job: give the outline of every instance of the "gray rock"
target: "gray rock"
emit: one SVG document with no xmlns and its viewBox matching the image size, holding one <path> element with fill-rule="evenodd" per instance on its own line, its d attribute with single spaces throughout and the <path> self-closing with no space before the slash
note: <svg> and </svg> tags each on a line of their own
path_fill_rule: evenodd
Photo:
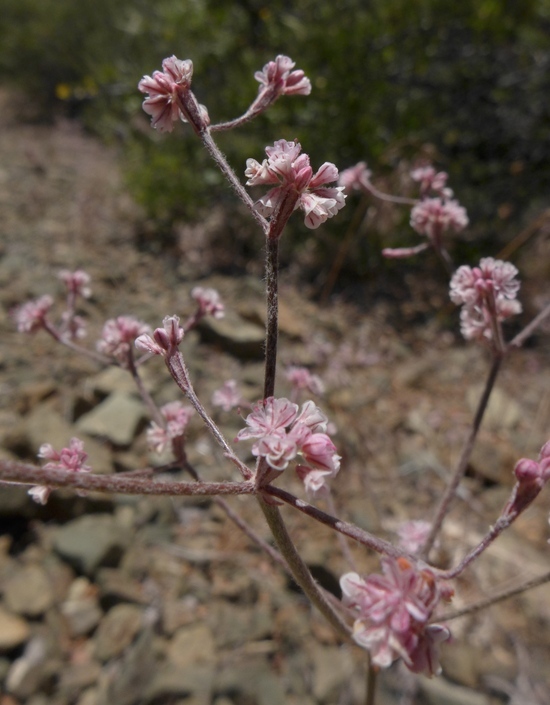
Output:
<svg viewBox="0 0 550 705">
<path fill-rule="evenodd" d="M 427 701 L 428 705 L 489 705 L 489 700 L 487 696 L 474 690 L 452 684 L 444 678 L 440 677 L 439 678 L 429 679 L 423 678 L 419 680 L 420 688 Z"/>
<path fill-rule="evenodd" d="M 185 668 L 192 664 L 203 663 L 210 664 L 214 662 L 216 655 L 214 638 L 210 629 L 206 624 L 196 624 L 187 627 L 183 627 L 177 630 L 167 649 L 167 656 L 170 663 L 179 668 Z"/>
<path fill-rule="evenodd" d="M 99 606 L 97 596 L 97 590 L 85 577 L 79 577 L 71 584 L 67 598 L 60 608 L 67 622 L 69 632 L 73 637 L 86 635 L 94 629 L 98 624 L 103 614 Z"/>
<path fill-rule="evenodd" d="M 225 317 L 221 319 L 215 319 L 211 317 L 204 318 L 200 323 L 199 328 L 201 336 L 204 341 L 216 344 L 228 352 L 242 359 L 257 359 L 263 357 L 263 346 L 265 338 L 265 330 L 261 327 L 246 321 L 233 311 L 226 311 Z"/>
<path fill-rule="evenodd" d="M 174 696 L 193 696 L 193 701 L 200 705 L 210 705 L 212 697 L 212 689 L 215 672 L 214 664 L 199 663 L 184 667 L 177 667 L 171 664 L 166 664 L 157 669 L 145 693 L 145 702 L 165 702 L 171 702 Z"/>
<path fill-rule="evenodd" d="M 353 660 L 349 649 L 317 645 L 312 649 L 313 673 L 313 693 L 316 699 L 323 702 L 336 702 L 343 685 L 351 678 L 354 668 Z"/>
<path fill-rule="evenodd" d="M 133 641 L 143 623 L 143 609 L 135 605 L 121 604 L 112 608 L 101 622 L 95 637 L 95 655 L 101 661 L 107 661 L 121 654 Z"/>
<path fill-rule="evenodd" d="M 29 626 L 25 620 L 9 612 L 0 606 L 0 651 L 6 651 L 19 646 L 26 642 L 30 634 Z"/>
<path fill-rule="evenodd" d="M 63 558 L 78 569 L 88 575 L 92 575 L 100 565 L 116 565 L 120 559 L 124 550 L 128 547 L 132 539 L 133 532 L 126 527 L 120 525 L 110 514 L 97 514 L 81 517 L 66 524 L 58 530 L 53 539 L 54 550 Z"/>
<path fill-rule="evenodd" d="M 236 693 L 243 694 L 259 705 L 285 705 L 285 691 L 281 679 L 277 677 L 265 660 L 255 657 L 248 657 L 245 663 L 240 663 L 228 665 L 217 672 L 214 687 L 215 692 L 220 695 L 232 695 Z"/>
<path fill-rule="evenodd" d="M 15 572 L 7 581 L 4 588 L 4 597 L 7 607 L 13 612 L 35 617 L 44 613 L 54 603 L 54 594 L 52 586 L 46 571 L 40 566 L 31 564 L 18 568 Z"/>
<path fill-rule="evenodd" d="M 123 392 L 114 392 L 91 411 L 80 417 L 76 424 L 77 431 L 106 438 L 116 445 L 121 446 L 127 446 L 131 444 L 138 431 L 140 424 L 147 419 L 147 414 L 142 402 L 135 397 Z"/>
</svg>

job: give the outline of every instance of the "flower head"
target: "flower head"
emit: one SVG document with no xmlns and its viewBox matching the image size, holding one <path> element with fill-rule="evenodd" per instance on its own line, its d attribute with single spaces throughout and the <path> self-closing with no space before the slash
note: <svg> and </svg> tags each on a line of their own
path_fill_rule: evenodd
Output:
<svg viewBox="0 0 550 705">
<path fill-rule="evenodd" d="M 278 55 L 275 60 L 267 63 L 262 70 L 255 73 L 254 78 L 261 84 L 259 88 L 259 96 L 262 100 L 262 104 L 272 102 L 282 95 L 309 95 L 311 92 L 311 83 L 302 70 L 294 70 L 295 63 L 289 57 L 282 55 Z"/>
<path fill-rule="evenodd" d="M 417 203 L 412 209 L 410 223 L 414 230 L 420 234 L 425 236 L 433 242 L 438 240 L 442 234 L 448 231 L 453 231 L 457 233 L 464 229 L 468 224 L 468 218 L 465 209 L 455 200 L 448 200 L 437 197 L 435 198 L 426 198 Z"/>
<path fill-rule="evenodd" d="M 467 339 L 492 340 L 495 327 L 508 318 L 521 312 L 522 308 L 516 297 L 521 284 L 516 278 L 518 271 L 515 266 L 509 263 L 491 258 L 483 258 L 478 267 L 461 266 L 452 277 L 450 284 L 450 298 L 455 304 L 463 306 L 460 315 L 462 335 Z"/>
<path fill-rule="evenodd" d="M 257 439 L 252 448 L 252 453 L 258 457 L 265 458 L 267 464 L 273 471 L 280 472 L 286 468 L 292 460 L 300 460 L 296 469 L 308 492 L 316 492 L 324 488 L 326 480 L 337 475 L 340 465 L 340 457 L 336 453 L 336 449 L 326 432 L 326 417 L 311 400 L 306 402 L 298 414 L 298 406 L 287 399 L 276 399 L 271 397 L 258 403 L 246 419 L 247 428 L 240 430 L 236 440 Z"/>
<path fill-rule="evenodd" d="M 372 173 L 367 167 L 367 163 L 362 161 L 340 173 L 338 184 L 343 187 L 347 194 L 353 190 L 361 190 L 370 180 Z"/>
<path fill-rule="evenodd" d="M 173 440 L 183 436 L 190 419 L 194 412 L 193 408 L 182 404 L 176 400 L 161 407 L 160 411 L 166 422 L 165 428 L 153 422 L 147 431 L 147 442 L 150 448 L 157 453 L 162 453 L 165 447 Z"/>
<path fill-rule="evenodd" d="M 364 578 L 355 573 L 344 574 L 340 581 L 345 603 L 357 610 L 358 616 L 354 624 L 353 637 L 358 644 L 369 650 L 374 664 L 386 668 L 398 658 L 402 658 L 410 670 L 426 672 L 430 675 L 438 671 L 436 645 L 450 636 L 445 629 L 445 639 L 435 637 L 443 636 L 444 627 L 436 631 L 428 623 L 439 601 L 449 593 L 439 585 L 433 573 L 428 570 L 419 570 L 404 559 L 383 558 L 382 563 L 382 575 L 374 574 Z"/>
<path fill-rule="evenodd" d="M 77 270 L 73 271 L 67 270 L 61 270 L 58 274 L 59 279 L 65 284 L 67 290 L 70 294 L 82 296 L 84 298 L 89 298 L 91 295 L 91 289 L 89 285 L 92 277 L 83 270 Z"/>
<path fill-rule="evenodd" d="M 163 328 L 158 328 L 154 330 L 152 338 L 148 333 L 141 333 L 135 340 L 135 346 L 140 350 L 147 353 L 164 356 L 171 351 L 176 349 L 183 339 L 184 331 L 179 325 L 179 316 L 166 316 L 163 320 Z"/>
<path fill-rule="evenodd" d="M 199 313 L 202 315 L 212 315 L 214 318 L 219 319 L 223 318 L 225 314 L 225 307 L 217 290 L 213 288 L 205 288 L 197 286 L 192 289 L 191 296 L 198 304 L 199 308 Z"/>
<path fill-rule="evenodd" d="M 50 461 L 43 465 L 43 470 L 64 470 L 79 473 L 86 473 L 91 472 L 92 468 L 85 464 L 89 455 L 84 451 L 84 443 L 79 439 L 75 437 L 70 440 L 68 447 L 64 447 L 61 451 L 55 451 L 51 444 L 44 444 L 39 447 L 38 457 L 43 458 Z M 52 489 L 45 486 L 34 486 L 29 491 L 29 495 L 37 502 L 41 504 L 46 504 Z"/>
<path fill-rule="evenodd" d="M 234 408 L 235 408 L 244 403 L 243 399 L 237 388 L 237 382 L 234 380 L 227 380 L 220 389 L 215 390 L 212 396 L 212 405 L 220 407 L 225 411 L 229 411 Z"/>
<path fill-rule="evenodd" d="M 424 196 L 432 191 L 447 198 L 452 198 L 452 191 L 446 187 L 448 176 L 447 172 L 436 172 L 434 167 L 429 165 L 414 169 L 411 173 L 411 178 L 415 181 L 419 182 L 421 193 Z"/>
<path fill-rule="evenodd" d="M 173 128 L 173 123 L 181 119 L 182 115 L 177 101 L 178 91 L 190 89 L 193 70 L 193 64 L 191 60 L 182 61 L 173 56 L 162 61 L 162 71 L 155 71 L 152 77 L 146 75 L 139 81 L 138 88 L 141 92 L 150 94 L 142 104 L 144 111 L 152 117 L 151 125 L 161 132 L 171 132 Z"/>
<path fill-rule="evenodd" d="M 12 316 L 19 332 L 28 333 L 33 333 L 44 326 L 46 316 L 53 305 L 53 298 L 47 294 L 37 299 L 27 302 L 14 310 Z"/>
<path fill-rule="evenodd" d="M 100 339 L 97 344 L 97 350 L 103 354 L 111 356 L 122 362 L 126 360 L 130 351 L 130 347 L 138 336 L 146 334 L 150 330 L 149 326 L 132 316 L 120 316 L 116 318 L 107 320 L 103 328 Z"/>
<path fill-rule="evenodd" d="M 312 394 L 317 395 L 323 394 L 325 390 L 324 384 L 318 375 L 312 374 L 307 368 L 298 366 L 289 366 L 286 371 L 286 377 L 296 391 L 308 391 Z"/>
<path fill-rule="evenodd" d="M 191 60 L 180 60 L 173 56 L 162 61 L 162 71 L 155 71 L 152 77 L 144 76 L 138 84 L 138 88 L 141 92 L 150 94 L 142 104 L 144 111 L 152 117 L 151 124 L 161 132 L 171 132 L 173 128 L 173 123 L 179 120 L 187 122 L 189 116 L 182 111 L 182 101 L 190 92 L 191 81 L 193 73 L 193 64 Z M 195 113 L 194 120 L 203 126 L 209 124 L 208 114 L 205 107 L 197 103 L 193 98 L 190 102 Z"/>
<path fill-rule="evenodd" d="M 331 183 L 338 180 L 338 169 L 331 163 L 325 162 L 314 175 L 308 155 L 300 154 L 301 148 L 300 143 L 281 140 L 266 148 L 267 159 L 260 163 L 253 159 L 248 159 L 245 174 L 248 178 L 247 186 L 278 184 L 255 203 L 256 209 L 265 217 L 271 217 L 288 197 L 294 198 L 294 209 L 301 208 L 305 214 L 305 223 L 308 228 L 314 229 L 338 212 L 345 204 L 345 198 L 342 187 L 326 187 Z"/>
</svg>

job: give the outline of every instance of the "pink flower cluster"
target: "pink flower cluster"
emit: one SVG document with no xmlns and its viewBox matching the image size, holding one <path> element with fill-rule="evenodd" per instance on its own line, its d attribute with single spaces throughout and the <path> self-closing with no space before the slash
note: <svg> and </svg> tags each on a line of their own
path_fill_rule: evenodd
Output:
<svg viewBox="0 0 550 705">
<path fill-rule="evenodd" d="M 466 339 L 492 339 L 494 327 L 497 323 L 521 312 L 522 308 L 516 297 L 521 284 L 516 278 L 518 271 L 516 267 L 510 263 L 488 257 L 481 259 L 478 267 L 461 266 L 452 277 L 450 284 L 450 298 L 455 304 L 463 306 L 461 313 L 461 332 Z"/>
<path fill-rule="evenodd" d="M 57 452 L 50 444 L 42 444 L 38 453 L 38 457 L 50 460 L 43 467 L 44 470 L 66 470 L 78 473 L 86 473 L 91 472 L 92 468 L 85 463 L 89 455 L 84 451 L 84 444 L 80 439 L 73 437 L 70 441 L 68 447 L 64 447 L 61 451 Z M 34 486 L 29 490 L 29 494 L 37 503 L 46 504 L 52 490 L 48 487 L 44 486 Z"/>
<path fill-rule="evenodd" d="M 214 391 L 212 397 L 212 404 L 215 406 L 220 407 L 225 411 L 229 411 L 241 405 L 250 406 L 242 397 L 237 388 L 237 382 L 233 379 L 225 382 L 222 387 Z"/>
<path fill-rule="evenodd" d="M 20 306 L 13 311 L 12 316 L 19 332 L 28 333 L 34 333 L 44 326 L 45 319 L 47 314 L 53 305 L 53 298 L 47 294 L 37 299 L 32 300 Z"/>
<path fill-rule="evenodd" d="M 404 558 L 397 559 L 383 558 L 382 563 L 382 574 L 374 574 L 363 578 L 356 573 L 346 573 L 340 581 L 345 603 L 357 610 L 358 616 L 354 624 L 353 636 L 355 641 L 370 652 L 374 664 L 383 668 L 389 667 L 396 659 L 402 658 L 409 670 L 431 676 L 440 672 L 438 657 L 439 645 L 450 638 L 450 632 L 446 627 L 428 623 L 440 599 L 450 599 L 452 592 L 445 586 L 440 586 L 430 570 L 419 570 Z"/>
<path fill-rule="evenodd" d="M 135 340 L 135 345 L 140 351 L 151 354 L 166 356 L 175 351 L 183 339 L 184 335 L 184 330 L 179 325 L 179 316 L 166 316 L 163 320 L 163 328 L 159 328 L 155 329 L 152 336 L 147 333 L 141 333 Z"/>
<path fill-rule="evenodd" d="M 320 377 L 310 372 L 306 367 L 296 366 L 289 366 L 286 371 L 285 376 L 296 392 L 307 391 L 315 395 L 321 395 L 325 392 L 325 387 Z"/>
<path fill-rule="evenodd" d="M 265 217 L 273 216 L 288 197 L 293 198 L 295 202 L 294 209 L 301 208 L 305 214 L 305 223 L 308 228 L 314 229 L 336 214 L 346 204 L 342 186 L 327 188 L 327 184 L 338 180 L 338 171 L 334 164 L 325 162 L 314 175 L 311 167 L 309 156 L 301 153 L 300 143 L 280 140 L 265 149 L 268 158 L 261 163 L 253 159 L 248 159 L 245 173 L 248 186 L 278 184 L 256 202 L 255 207 Z"/>
<path fill-rule="evenodd" d="M 336 453 L 336 448 L 327 434 L 327 418 L 312 401 L 305 402 L 299 411 L 299 406 L 284 398 L 270 397 L 255 405 L 252 412 L 246 419 L 247 427 L 238 433 L 236 440 L 256 439 L 251 452 L 256 456 L 265 458 L 269 467 L 278 472 L 282 472 L 290 462 L 300 456 L 305 463 L 298 466 L 297 471 L 303 481 L 307 491 L 315 493 L 323 488 L 327 479 L 336 475 L 340 466 L 340 458 Z"/>
<path fill-rule="evenodd" d="M 438 197 L 433 198 L 426 198 L 418 202 L 412 209 L 410 223 L 414 230 L 420 234 L 425 236 L 432 242 L 437 244 L 444 233 L 451 230 L 457 233 L 464 229 L 469 223 L 465 209 L 455 200 L 448 200 Z"/>
<path fill-rule="evenodd" d="M 340 174 L 338 184 L 343 187 L 347 194 L 354 190 L 361 190 L 365 188 L 365 185 L 369 183 L 372 173 L 367 167 L 366 162 L 362 161 L 354 166 L 344 170 Z"/>
<path fill-rule="evenodd" d="M 414 169 L 411 173 L 411 177 L 414 181 L 419 182 L 421 194 L 424 197 L 431 191 L 446 198 L 452 198 L 453 193 L 451 189 L 447 188 L 446 185 L 448 178 L 448 174 L 442 171 L 437 172 L 433 166 L 428 165 Z"/>
<path fill-rule="evenodd" d="M 171 441 L 184 435 L 185 430 L 194 412 L 193 407 L 184 405 L 180 402 L 176 401 L 167 404 L 161 407 L 160 411 L 166 422 L 166 427 L 161 427 L 153 421 L 146 433 L 147 441 L 149 448 L 160 455 Z"/>
<path fill-rule="evenodd" d="M 91 278 L 89 274 L 82 270 L 77 270 L 73 271 L 67 270 L 61 270 L 58 274 L 59 279 L 65 284 L 68 292 L 74 296 L 81 296 L 84 298 L 90 298 L 91 294 L 90 282 Z"/>
<path fill-rule="evenodd" d="M 258 71 L 254 74 L 254 78 L 261 84 L 259 88 L 259 96 L 256 102 L 267 103 L 271 103 L 278 97 L 282 95 L 309 95 L 311 92 L 311 83 L 302 70 L 294 70 L 295 63 L 289 57 L 282 55 L 278 55 L 274 61 L 270 61 L 263 67 L 262 71 Z"/>
<path fill-rule="evenodd" d="M 180 60 L 173 56 L 162 61 L 162 71 L 155 71 L 152 76 L 143 76 L 138 85 L 138 89 L 143 93 L 148 93 L 149 97 L 145 99 L 142 105 L 144 111 L 152 117 L 151 125 L 161 132 L 171 132 L 173 128 L 173 123 L 179 120 L 188 121 L 182 110 L 181 97 L 190 90 L 193 71 L 193 64 L 191 60 Z M 208 114 L 204 106 L 196 104 L 203 125 L 209 125 Z"/>
<path fill-rule="evenodd" d="M 205 288 L 199 286 L 192 288 L 191 297 L 198 303 L 199 309 L 199 316 L 210 315 L 217 319 L 223 318 L 225 314 L 225 308 L 223 303 L 217 290 L 213 288 Z"/>
<path fill-rule="evenodd" d="M 107 320 L 103 327 L 100 340 L 97 343 L 97 348 L 100 353 L 116 358 L 120 362 L 125 362 L 128 358 L 130 351 L 130 347 L 134 342 L 137 336 L 144 334 L 150 330 L 149 326 L 132 316 L 120 316 L 116 318 Z"/>
</svg>

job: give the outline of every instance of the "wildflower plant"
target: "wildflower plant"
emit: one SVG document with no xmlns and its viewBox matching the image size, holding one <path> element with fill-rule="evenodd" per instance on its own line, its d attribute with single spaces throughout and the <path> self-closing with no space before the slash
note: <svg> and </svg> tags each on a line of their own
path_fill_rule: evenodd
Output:
<svg viewBox="0 0 550 705">
<path fill-rule="evenodd" d="M 423 165 L 410 174 L 420 191 L 418 200 L 381 193 L 372 183 L 372 174 L 363 161 L 340 174 L 336 165 L 326 162 L 314 171 L 299 142 L 280 139 L 267 148 L 264 160 L 248 159 L 244 170 L 245 186 L 217 146 L 213 134 L 243 126 L 284 96 L 308 96 L 312 83 L 288 56 L 279 56 L 254 75 L 259 84 L 258 96 L 241 116 L 224 123 L 214 123 L 192 92 L 193 63 L 173 56 L 162 61 L 162 69 L 142 78 L 138 87 L 145 96 L 143 107 L 157 132 L 171 132 L 186 123 L 198 137 L 265 237 L 266 330 L 263 396 L 253 405 L 234 441 L 227 439 L 194 389 L 184 352 L 187 334 L 206 316 L 224 317 L 224 305 L 216 290 L 195 287 L 191 292 L 193 311 L 186 321 L 171 313 L 155 328 L 127 314 L 106 321 L 96 347 L 83 347 L 84 323 L 76 313 L 78 298 L 91 296 L 90 279 L 83 270 L 59 273 L 66 290 L 65 307 L 57 323 L 53 319 L 54 299 L 48 295 L 22 305 L 12 313 L 19 332 L 33 335 L 42 329 L 61 344 L 104 365 L 118 365 L 130 373 L 152 418 L 146 436 L 150 449 L 160 454 L 169 448 L 174 456 L 174 466 L 188 473 L 190 481 L 165 480 L 153 472 L 121 472 L 111 477 L 92 472 L 81 440 L 73 438 L 68 447 L 56 451 L 46 443 L 38 455 L 49 462 L 40 467 L 9 460 L 0 460 L 0 480 L 30 485 L 32 498 L 44 504 L 52 490 L 59 487 L 109 492 L 177 496 L 210 496 L 238 526 L 294 579 L 314 606 L 323 614 L 343 641 L 353 642 L 370 653 L 370 675 L 400 659 L 410 671 L 430 676 L 439 673 L 439 650 L 451 636 L 450 620 L 550 579 L 550 574 L 453 613 L 443 609 L 453 596 L 453 583 L 536 498 L 550 478 L 550 441 L 544 445 L 537 460 L 521 458 L 515 468 L 516 483 L 501 512 L 480 542 L 454 565 L 442 568 L 433 562 L 433 550 L 441 538 L 441 528 L 461 484 L 502 360 L 523 343 L 550 313 L 550 304 L 514 338 L 507 342 L 501 323 L 520 312 L 518 271 L 513 265 L 486 256 L 477 266 L 462 265 L 455 270 L 449 251 L 451 237 L 468 226 L 467 212 L 454 198 L 445 173 Z M 305 367 L 290 367 L 285 374 L 292 387 L 291 399 L 277 395 L 276 380 L 278 345 L 278 246 L 288 220 L 300 209 L 307 228 L 314 229 L 339 213 L 354 190 L 411 207 L 411 229 L 425 240 L 418 246 L 383 251 L 390 257 L 406 257 L 433 248 L 451 275 L 450 299 L 462 308 L 460 318 L 463 337 L 485 345 L 493 361 L 472 424 L 456 466 L 450 471 L 448 485 L 430 519 L 404 522 L 394 544 L 336 516 L 329 485 L 346 480 L 328 416 L 315 401 L 298 397 L 323 394 L 323 382 Z M 279 509 L 282 503 L 337 532 L 350 570 L 340 578 L 343 600 L 337 600 L 318 585 L 295 545 Z M 186 457 L 185 430 L 192 415 L 198 416 L 227 459 L 228 480 L 206 483 Z M 178 401 L 159 407 L 142 383 L 140 370 L 153 355 L 161 358 L 186 402 Z M 230 507 L 224 497 L 231 495 L 252 495 L 257 500 L 273 536 L 276 548 L 269 544 Z M 250 408 L 234 380 L 227 380 L 215 392 L 210 404 L 226 411 Z M 356 565 L 345 538 L 381 556 L 381 571 L 364 575 Z M 302 481 L 309 502 L 284 488 L 291 466 Z M 245 188 L 269 188 L 254 201 Z M 241 447 L 250 448 L 253 463 L 241 460 Z M 313 503 L 317 496 L 325 498 L 330 514 Z M 369 686 L 366 703 L 375 703 L 374 688 Z"/>
</svg>

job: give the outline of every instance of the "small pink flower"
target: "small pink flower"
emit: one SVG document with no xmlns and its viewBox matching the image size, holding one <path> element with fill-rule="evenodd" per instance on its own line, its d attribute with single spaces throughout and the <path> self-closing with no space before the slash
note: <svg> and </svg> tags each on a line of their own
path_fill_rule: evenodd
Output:
<svg viewBox="0 0 550 705">
<path fill-rule="evenodd" d="M 162 61 L 163 72 L 155 71 L 152 76 L 143 76 L 138 85 L 138 89 L 143 93 L 148 93 L 149 97 L 145 99 L 142 105 L 144 111 L 152 117 L 151 125 L 161 132 L 171 132 L 173 128 L 173 123 L 177 121 L 183 117 L 177 102 L 178 92 L 189 90 L 193 73 L 193 64 L 191 60 L 180 60 L 173 56 Z"/>
<path fill-rule="evenodd" d="M 201 315 L 210 315 L 217 319 L 223 318 L 225 314 L 225 310 L 224 305 L 217 290 L 212 288 L 197 287 L 192 288 L 191 297 L 199 304 L 199 311 Z"/>
<path fill-rule="evenodd" d="M 103 354 L 111 356 L 122 362 L 126 360 L 130 350 L 130 346 L 134 343 L 136 337 L 146 334 L 150 329 L 146 324 L 131 316 L 120 316 L 116 318 L 107 320 L 104 325 L 100 339 L 97 344 L 97 350 Z"/>
<path fill-rule="evenodd" d="M 71 340 L 79 340 L 85 338 L 87 334 L 87 324 L 84 318 L 77 315 L 73 315 L 69 312 L 64 312 L 62 315 L 63 326 L 62 331 L 62 337 Z"/>
<path fill-rule="evenodd" d="M 135 339 L 135 345 L 140 351 L 152 354 L 164 356 L 177 348 L 183 339 L 184 335 L 184 330 L 179 325 L 179 316 L 166 316 L 163 320 L 163 328 L 156 328 L 152 337 L 148 333 L 143 333 Z"/>
<path fill-rule="evenodd" d="M 312 433 L 324 433 L 327 431 L 328 423 L 327 417 L 313 401 L 309 400 L 303 404 L 299 414 L 296 418 L 296 424 L 307 426 Z"/>
<path fill-rule="evenodd" d="M 272 435 L 263 437 L 252 447 L 252 451 L 255 456 L 264 457 L 271 468 L 278 471 L 282 471 L 288 466 L 289 462 L 295 458 L 297 454 L 297 445 L 290 435 L 282 436 Z"/>
<path fill-rule="evenodd" d="M 411 173 L 411 178 L 415 181 L 419 182 L 421 193 L 423 196 L 432 191 L 440 195 L 443 195 L 448 198 L 452 197 L 452 191 L 446 188 L 446 184 L 448 179 L 448 175 L 445 171 L 437 172 L 433 166 L 425 166 L 414 169 Z"/>
<path fill-rule="evenodd" d="M 354 624 L 353 637 L 358 644 L 369 650 L 374 664 L 386 669 L 396 658 L 402 658 L 409 669 L 430 674 L 437 672 L 436 644 L 441 633 L 428 623 L 438 603 L 451 595 L 447 590 L 439 586 L 434 575 L 428 570 L 419 570 L 403 558 L 397 559 L 383 558 L 382 563 L 382 575 L 374 574 L 364 578 L 355 573 L 344 574 L 340 581 L 345 603 L 357 610 L 358 616 Z"/>
<path fill-rule="evenodd" d="M 296 471 L 298 476 L 302 481 L 307 494 L 314 497 L 324 495 L 328 489 L 327 480 L 333 475 L 330 471 L 312 468 L 305 465 L 296 465 Z"/>
<path fill-rule="evenodd" d="M 271 217 L 291 193 L 297 198 L 294 208 L 301 208 L 305 214 L 305 223 L 308 228 L 314 229 L 338 212 L 345 204 L 345 198 L 342 187 L 329 187 L 325 185 L 338 180 L 338 170 L 333 164 L 326 162 L 314 175 L 310 163 L 309 157 L 301 152 L 300 143 L 280 140 L 271 147 L 266 148 L 267 159 L 261 164 L 252 159 L 247 160 L 247 168 L 244 174 L 248 177 L 247 185 L 252 186 L 258 185 L 279 184 L 256 202 L 255 207 L 264 217 Z"/>
<path fill-rule="evenodd" d="M 220 389 L 215 390 L 212 396 L 212 405 L 220 407 L 225 411 L 229 411 L 245 403 L 237 388 L 237 382 L 234 380 L 227 380 Z"/>
<path fill-rule="evenodd" d="M 90 298 L 91 294 L 90 282 L 92 277 L 83 270 L 69 271 L 71 270 L 61 270 L 58 274 L 59 279 L 64 283 L 69 293 L 81 296 L 84 298 Z"/>
<path fill-rule="evenodd" d="M 311 83 L 302 70 L 292 70 L 296 64 L 288 57 L 282 55 L 278 55 L 275 60 L 267 63 L 262 70 L 255 73 L 254 78 L 261 84 L 259 88 L 259 95 L 255 103 L 261 102 L 267 104 L 271 103 L 277 98 L 282 95 L 309 95 L 311 92 Z"/>
<path fill-rule="evenodd" d="M 174 439 L 182 437 L 194 412 L 192 407 L 181 404 L 181 402 L 176 401 L 167 404 L 161 407 L 160 411 L 166 422 L 166 427 L 164 428 L 153 422 L 146 433 L 148 446 L 157 453 L 162 453 L 167 445 Z"/>
<path fill-rule="evenodd" d="M 333 476 L 337 474 L 340 466 L 340 457 L 336 453 L 336 448 L 326 433 L 311 433 L 307 438 L 300 446 L 300 452 L 308 464 L 319 469 L 329 471 Z"/>
<path fill-rule="evenodd" d="M 277 399 L 273 397 L 269 397 L 255 405 L 251 414 L 248 415 L 246 419 L 247 428 L 241 430 L 237 436 L 237 440 L 245 440 L 255 438 L 262 438 L 270 436 L 277 436 L 280 438 L 285 437 L 287 428 L 293 423 L 296 418 L 298 410 L 298 406 L 285 398 Z"/>
<path fill-rule="evenodd" d="M 513 489 L 511 497 L 503 511 L 503 515 L 517 515 L 526 509 L 538 495 L 545 485 L 550 479 L 550 440 L 541 449 L 537 462 L 531 459 L 523 458 L 518 461 L 514 469 L 514 473 L 517 481 Z"/>
<path fill-rule="evenodd" d="M 92 468 L 85 464 L 89 455 L 84 451 L 84 443 L 79 439 L 75 437 L 70 440 L 68 447 L 64 447 L 61 451 L 55 451 L 51 444 L 42 444 L 38 453 L 38 457 L 46 459 L 50 461 L 43 465 L 43 470 L 66 470 L 78 473 L 86 473 L 91 472 Z M 45 505 L 51 493 L 51 488 L 43 486 L 34 486 L 29 491 L 29 495 L 37 502 Z"/>
<path fill-rule="evenodd" d="M 318 375 L 312 374 L 307 368 L 298 366 L 289 366 L 286 371 L 286 377 L 296 391 L 308 391 L 312 394 L 319 395 L 323 394 L 325 390 L 324 384 Z"/>
<path fill-rule="evenodd" d="M 420 234 L 425 236 L 432 241 L 438 241 L 443 233 L 449 231 L 459 232 L 467 226 L 469 221 L 465 209 L 455 200 L 447 200 L 440 198 L 426 198 L 417 203 L 412 209 L 410 223 L 414 230 Z"/>
<path fill-rule="evenodd" d="M 365 184 L 369 184 L 372 173 L 367 167 L 366 163 L 362 161 L 351 167 L 341 172 L 339 177 L 338 184 L 344 188 L 346 193 L 349 193 L 353 190 L 361 190 L 365 188 Z"/>
<path fill-rule="evenodd" d="M 452 277 L 450 284 L 450 298 L 457 305 L 463 304 L 460 316 L 462 334 L 466 339 L 493 340 L 493 326 L 522 311 L 521 305 L 516 298 L 521 283 L 515 278 L 519 271 L 512 264 L 491 258 L 483 258 L 478 267 L 461 266 Z"/>
<path fill-rule="evenodd" d="M 520 287 L 520 283 L 516 278 L 518 274 L 518 270 L 513 264 L 489 257 L 481 259 L 478 267 L 472 268 L 466 265 L 459 267 L 452 277 L 450 284 L 450 298 L 456 304 L 481 305 L 487 292 L 492 292 L 495 296 L 510 300 L 515 299 Z"/>
<path fill-rule="evenodd" d="M 44 326 L 45 319 L 47 314 L 53 305 L 53 298 L 47 294 L 37 299 L 27 302 L 14 310 L 12 316 L 19 332 L 28 333 L 33 333 Z"/>
<path fill-rule="evenodd" d="M 417 553 L 423 546 L 429 535 L 431 528 L 430 522 L 419 520 L 412 520 L 402 523 L 398 528 L 397 533 L 399 537 L 399 546 L 405 551 L 412 554 Z"/>
</svg>

